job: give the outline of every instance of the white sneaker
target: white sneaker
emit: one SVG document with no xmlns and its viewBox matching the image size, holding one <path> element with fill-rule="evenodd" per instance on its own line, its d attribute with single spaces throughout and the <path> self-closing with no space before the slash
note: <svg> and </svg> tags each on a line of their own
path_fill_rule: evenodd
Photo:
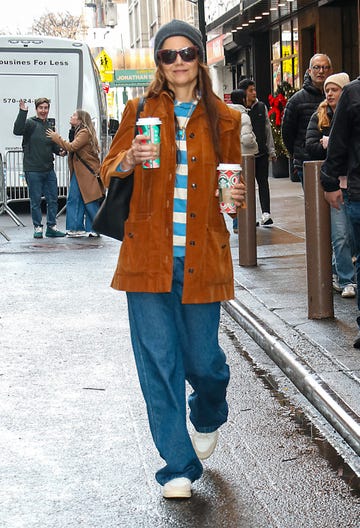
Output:
<svg viewBox="0 0 360 528">
<path fill-rule="evenodd" d="M 91 231 L 92 232 L 87 232 L 88 237 L 93 238 L 99 238 L 101 235 L 99 233 Z"/>
<path fill-rule="evenodd" d="M 260 224 L 264 226 L 269 226 L 273 224 L 273 221 L 270 214 L 271 213 L 265 212 L 263 213 L 262 214 L 262 218 L 261 216 Z"/>
<path fill-rule="evenodd" d="M 69 237 L 82 237 L 87 236 L 87 234 L 85 230 L 81 231 L 82 230 L 75 231 L 77 230 L 70 230 L 66 232 L 66 236 Z"/>
<path fill-rule="evenodd" d="M 214 451 L 217 444 L 219 434 L 218 429 L 210 433 L 202 433 L 195 430 L 194 434 L 192 436 L 192 444 L 195 451 L 197 455 L 200 460 L 204 460 L 210 457 Z"/>
<path fill-rule="evenodd" d="M 332 276 L 332 286 L 335 291 L 341 293 L 342 291 L 342 289 L 339 283 L 338 275 L 334 274 Z"/>
<path fill-rule="evenodd" d="M 344 298 L 352 298 L 356 296 L 356 290 L 354 285 L 352 284 L 347 284 L 343 289 L 341 295 Z"/>
<path fill-rule="evenodd" d="M 179 477 L 181 478 L 176 478 L 169 481 L 162 487 L 162 494 L 164 498 L 191 498 L 191 480 L 185 477 Z"/>
</svg>

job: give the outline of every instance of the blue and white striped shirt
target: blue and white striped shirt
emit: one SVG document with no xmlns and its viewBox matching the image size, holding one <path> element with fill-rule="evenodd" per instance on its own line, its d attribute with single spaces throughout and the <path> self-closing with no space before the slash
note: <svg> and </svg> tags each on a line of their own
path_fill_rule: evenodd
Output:
<svg viewBox="0 0 360 528">
<path fill-rule="evenodd" d="M 186 220 L 187 198 L 188 165 L 187 160 L 186 127 L 191 115 L 195 108 L 198 101 L 196 100 L 192 102 L 179 102 L 175 101 L 174 111 L 179 125 L 176 136 L 176 141 L 178 150 L 177 155 L 177 162 L 175 182 L 174 195 L 173 226 L 173 254 L 176 258 L 185 256 L 186 236 Z"/>
</svg>

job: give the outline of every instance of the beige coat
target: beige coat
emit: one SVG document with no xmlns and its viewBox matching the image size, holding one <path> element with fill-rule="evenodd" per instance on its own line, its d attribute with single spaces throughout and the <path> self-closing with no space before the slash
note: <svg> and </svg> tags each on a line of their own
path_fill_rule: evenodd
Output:
<svg viewBox="0 0 360 528">
<path fill-rule="evenodd" d="M 163 92 L 158 97 L 147 100 L 141 117 L 154 116 L 161 118 L 161 167 L 156 169 L 144 169 L 138 164 L 135 170 L 134 189 L 130 205 L 129 217 L 125 224 L 125 233 L 112 285 L 115 289 L 143 292 L 171 292 L 173 264 L 173 207 L 176 166 L 176 150 L 173 101 L 167 93 Z M 233 269 L 229 236 L 223 215 L 219 211 L 218 199 L 215 195 L 217 187 L 217 163 L 204 106 L 200 100 L 189 121 L 186 129 L 187 141 L 188 171 L 186 252 L 184 274 L 183 303 L 205 303 L 225 300 L 234 297 Z M 125 177 L 129 174 L 117 172 L 118 165 L 130 146 L 134 135 L 134 127 L 138 98 L 127 103 L 120 126 L 101 168 L 101 178 L 107 187 L 112 176 Z M 239 138 L 241 114 L 229 108 L 218 99 L 221 163 L 241 163 Z"/>
<path fill-rule="evenodd" d="M 88 203 L 100 199 L 103 195 L 103 188 L 99 183 L 99 179 L 79 160 L 78 154 L 94 172 L 99 176 L 100 166 L 100 162 L 98 154 L 91 148 L 89 131 L 85 128 L 81 128 L 76 134 L 72 142 L 63 140 L 59 134 L 54 134 L 52 140 L 58 144 L 69 153 L 68 160 L 69 168 L 71 176 L 74 171 L 84 203 Z"/>
</svg>

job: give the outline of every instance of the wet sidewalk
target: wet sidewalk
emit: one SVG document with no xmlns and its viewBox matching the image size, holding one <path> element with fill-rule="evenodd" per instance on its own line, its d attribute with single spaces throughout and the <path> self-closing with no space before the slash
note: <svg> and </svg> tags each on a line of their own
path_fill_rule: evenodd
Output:
<svg viewBox="0 0 360 528">
<path fill-rule="evenodd" d="M 257 240 L 257 266 L 247 267 L 239 266 L 238 244 L 237 235 L 232 234 L 231 239 L 236 286 L 236 299 L 251 317 L 268 327 L 273 335 L 293 351 L 294 356 L 318 376 L 329 388 L 337 399 L 354 412 L 353 416 L 360 428 L 360 401 L 359 397 L 360 381 L 360 351 L 353 348 L 353 342 L 357 332 L 356 318 L 358 314 L 357 299 L 343 299 L 340 294 L 334 292 L 334 319 L 312 320 L 308 318 L 308 302 L 305 233 L 305 212 L 303 191 L 300 183 L 295 183 L 287 179 L 278 179 L 270 178 L 271 196 L 271 210 L 274 223 L 273 227 L 260 227 L 256 228 Z"/>
<path fill-rule="evenodd" d="M 360 508 L 358 498 L 319 452 L 325 442 L 316 433 L 309 439 L 294 418 L 294 406 L 287 406 L 256 370 L 262 350 L 224 311 L 220 329 L 220 342 L 227 355 L 231 373 L 228 395 L 230 411 L 228 423 L 221 429 L 219 445 L 211 459 L 204 464 L 204 476 L 194 484 L 192 500 L 175 502 L 162 499 L 159 485 L 154 481 L 154 473 L 162 464 L 150 436 L 144 403 L 137 378 L 131 346 L 125 295 L 109 288 L 118 255 L 119 243 L 110 239 L 33 239 L 30 214 L 19 213 L 26 227 L 17 227 L 7 214 L 0 215 L 0 227 L 10 238 L 9 243 L 0 234 L 0 275 L 1 279 L 0 312 L 0 459 L 0 526 L 6 528 L 171 528 L 215 527 L 244 528 L 336 528 L 343 526 L 357 528 Z M 342 318 L 329 322 L 309 322 L 307 318 L 301 190 L 291 182 L 271 180 L 275 228 L 258 230 L 258 267 L 241 269 L 237 264 L 237 238 L 232 235 L 238 301 L 242 303 L 311 363 L 330 381 L 339 377 L 338 362 L 345 366 L 345 360 L 334 356 L 331 347 L 319 346 L 331 328 L 339 344 L 340 331 L 333 330 L 339 325 L 346 326 Z M 344 335 L 349 344 L 343 346 L 344 356 L 351 353 L 353 310 L 356 302 L 337 299 L 336 303 L 350 315 Z M 284 375 L 281 381 L 285 393 L 293 395 L 291 385 Z M 286 210 L 294 215 L 291 228 L 286 226 Z M 60 216 L 59 227 L 64 228 L 65 218 Z M 261 361 L 266 362 L 266 354 L 262 353 Z"/>
</svg>

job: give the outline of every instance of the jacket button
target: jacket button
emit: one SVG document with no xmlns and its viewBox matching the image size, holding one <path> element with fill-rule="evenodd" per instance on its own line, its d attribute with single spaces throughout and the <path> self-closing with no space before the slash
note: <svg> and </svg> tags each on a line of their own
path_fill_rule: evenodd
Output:
<svg viewBox="0 0 360 528">
<path fill-rule="evenodd" d="M 194 134 L 193 132 L 189 134 L 190 139 L 191 138 L 194 138 L 195 136 L 195 132 Z"/>
<path fill-rule="evenodd" d="M 190 246 L 195 246 L 196 242 L 195 244 L 195 241 L 191 240 L 189 243 Z"/>
<path fill-rule="evenodd" d="M 196 214 L 193 212 L 190 213 L 190 218 L 196 218 Z"/>
<path fill-rule="evenodd" d="M 188 271 L 188 273 L 192 273 L 190 274 L 194 273 L 194 269 L 193 268 L 189 268 Z"/>
<path fill-rule="evenodd" d="M 194 190 L 195 189 L 197 188 L 197 184 L 196 183 L 192 183 L 191 186 Z"/>
<path fill-rule="evenodd" d="M 129 238 L 133 238 L 134 236 L 134 234 L 130 232 L 129 231 L 128 236 Z"/>
<path fill-rule="evenodd" d="M 196 156 L 192 156 L 191 159 L 192 162 L 198 161 L 197 160 Z"/>
</svg>

